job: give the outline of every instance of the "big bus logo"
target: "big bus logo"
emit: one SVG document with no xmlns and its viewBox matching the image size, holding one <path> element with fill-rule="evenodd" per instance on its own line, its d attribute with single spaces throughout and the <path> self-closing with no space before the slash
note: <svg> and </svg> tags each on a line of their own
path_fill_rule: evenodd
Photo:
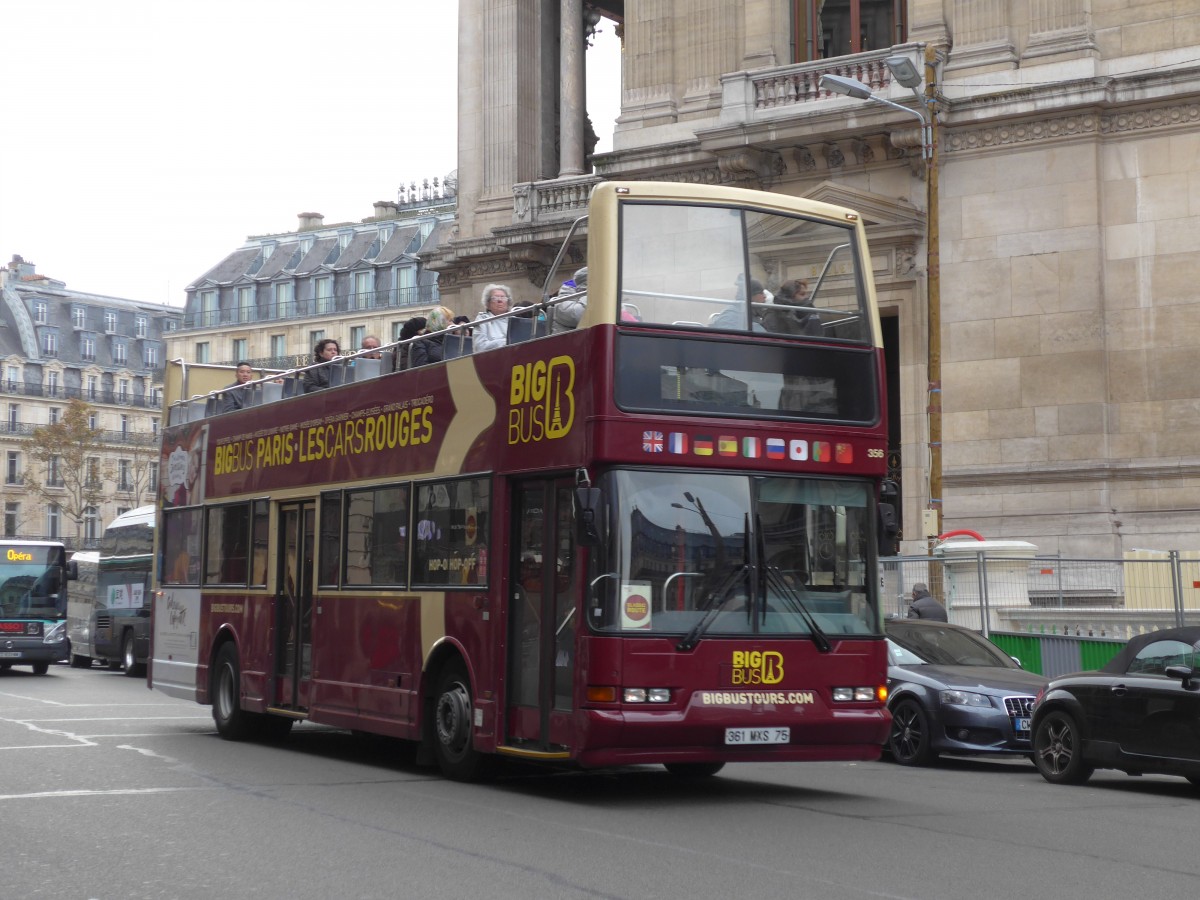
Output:
<svg viewBox="0 0 1200 900">
<path fill-rule="evenodd" d="M 572 427 L 575 408 L 573 389 L 575 378 L 574 359 L 565 355 L 513 367 L 511 372 L 508 441 L 510 445 L 552 440 L 564 437 Z"/>
<path fill-rule="evenodd" d="M 776 651 L 732 651 L 732 684 L 737 685 L 762 685 L 777 684 L 784 679 L 784 663 L 782 654 Z"/>
</svg>

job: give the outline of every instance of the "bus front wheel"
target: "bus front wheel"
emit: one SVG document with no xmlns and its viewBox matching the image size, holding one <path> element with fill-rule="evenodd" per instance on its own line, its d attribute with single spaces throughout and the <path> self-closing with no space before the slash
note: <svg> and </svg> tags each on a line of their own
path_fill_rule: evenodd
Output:
<svg viewBox="0 0 1200 900">
<path fill-rule="evenodd" d="M 210 689 L 214 722 L 219 735 L 224 739 L 234 741 L 246 740 L 254 736 L 257 716 L 240 708 L 240 666 L 235 645 L 227 641 L 219 650 L 215 660 Z"/>
<path fill-rule="evenodd" d="M 440 769 L 446 777 L 461 781 L 474 781 L 487 775 L 489 759 L 472 747 L 472 702 L 469 679 L 465 666 L 458 660 L 443 667 L 437 680 L 433 705 L 434 752 Z"/>
<path fill-rule="evenodd" d="M 143 668 L 137 661 L 136 657 L 134 633 L 131 631 L 126 631 L 122 645 L 122 661 L 124 674 L 129 677 L 137 677 L 144 674 Z"/>
</svg>

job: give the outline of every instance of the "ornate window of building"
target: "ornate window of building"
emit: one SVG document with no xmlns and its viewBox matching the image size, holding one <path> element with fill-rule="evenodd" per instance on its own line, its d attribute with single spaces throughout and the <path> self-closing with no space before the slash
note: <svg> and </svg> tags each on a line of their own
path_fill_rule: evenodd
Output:
<svg viewBox="0 0 1200 900">
<path fill-rule="evenodd" d="M 49 407 L 48 414 L 50 425 L 57 424 L 61 419 L 61 408 L 57 407 Z"/>
<path fill-rule="evenodd" d="M 200 327 L 210 327 L 219 324 L 219 310 L 217 293 L 213 289 L 200 292 L 200 321 L 196 324 Z"/>
<path fill-rule="evenodd" d="M 85 306 L 79 305 L 74 305 L 71 310 L 73 327 L 77 329 L 82 329 L 86 328 L 87 310 Z"/>
<path fill-rule="evenodd" d="M 34 302 L 34 319 L 36 324 L 48 324 L 48 304 L 44 301 L 39 300 Z"/>
<path fill-rule="evenodd" d="M 120 379 L 118 391 L 118 402 L 125 403 L 129 402 L 129 395 L 130 383 L 128 379 Z"/>
<path fill-rule="evenodd" d="M 99 512 L 96 506 L 87 506 L 84 512 L 84 539 L 90 542 L 95 541 L 99 538 Z"/>
<path fill-rule="evenodd" d="M 134 333 L 136 338 L 143 339 L 147 337 L 148 331 L 148 317 L 144 315 L 136 315 Z"/>
<path fill-rule="evenodd" d="M 360 325 L 351 327 L 350 331 L 349 346 L 348 351 L 352 352 L 357 350 L 361 347 L 362 341 L 365 336 L 365 326 Z"/>
<path fill-rule="evenodd" d="M 121 491 L 128 491 L 132 490 L 131 470 L 131 464 L 129 459 L 118 459 L 118 482 L 117 489 Z"/>
<path fill-rule="evenodd" d="M 316 301 L 316 310 L 317 314 L 327 314 L 333 311 L 333 281 L 331 277 L 324 276 L 314 279 L 314 294 Z"/>
<path fill-rule="evenodd" d="M 86 486 L 90 488 L 100 488 L 99 467 L 99 459 L 95 457 L 89 457 L 86 461 Z"/>
<path fill-rule="evenodd" d="M 47 485 L 53 487 L 62 487 L 64 484 L 61 471 L 61 458 L 56 455 L 49 457 L 47 465 Z"/>
<path fill-rule="evenodd" d="M 10 403 L 8 406 L 8 425 L 10 433 L 18 430 L 20 422 L 20 405 L 16 403 Z"/>
<path fill-rule="evenodd" d="M 371 307 L 374 284 L 374 274 L 373 270 L 354 272 L 354 296 L 352 300 L 352 307 L 356 309 L 365 309 Z"/>
<path fill-rule="evenodd" d="M 58 336 L 57 331 L 51 330 L 47 330 L 43 333 L 42 340 L 42 351 L 45 356 L 50 357 L 58 357 Z"/>
<path fill-rule="evenodd" d="M 117 312 L 110 310 L 105 310 L 104 315 L 104 328 L 105 332 L 111 334 L 117 332 Z"/>
<path fill-rule="evenodd" d="M 4 509 L 4 537 L 17 537 L 20 517 L 20 503 L 13 501 L 6 501 Z"/>
<path fill-rule="evenodd" d="M 202 364 L 210 362 L 210 346 L 208 342 L 198 342 L 195 346 L 195 362 Z"/>
<path fill-rule="evenodd" d="M 128 356 L 127 345 L 124 339 L 115 339 L 113 343 L 113 360 L 115 365 L 126 365 Z"/>
<path fill-rule="evenodd" d="M 246 338 L 236 338 L 231 341 L 232 348 L 231 361 L 235 362 L 239 362 L 247 358 L 247 354 L 248 342 Z"/>
<path fill-rule="evenodd" d="M 56 539 L 60 536 L 61 520 L 61 511 L 59 505 L 55 503 L 47 505 L 46 520 L 46 537 L 50 539 Z"/>
<path fill-rule="evenodd" d="M 21 371 L 19 367 L 15 365 L 7 365 L 5 371 L 5 388 L 9 393 L 18 391 L 21 380 Z"/>
<path fill-rule="evenodd" d="M 90 401 L 94 401 L 98 398 L 99 384 L 99 376 L 94 374 L 90 374 L 86 376 L 85 383 L 86 399 Z"/>
<path fill-rule="evenodd" d="M 129 433 L 129 414 L 121 414 L 120 419 L 120 431 L 122 439 L 123 440 L 127 438 Z"/>
<path fill-rule="evenodd" d="M 288 318 L 294 314 L 294 284 L 290 281 L 276 283 L 274 287 L 274 301 L 275 307 L 272 313 L 272 318 Z"/>
<path fill-rule="evenodd" d="M 46 387 L 47 396 L 56 397 L 60 395 L 61 388 L 60 381 L 61 376 L 59 371 L 50 368 L 46 373 L 47 382 Z"/>
<path fill-rule="evenodd" d="M 21 473 L 20 456 L 19 451 L 13 450 L 8 450 L 7 454 L 5 476 L 5 483 L 11 485 L 17 485 L 22 483 Z"/>
<path fill-rule="evenodd" d="M 156 368 L 159 364 L 159 349 L 157 345 L 150 344 L 144 347 L 144 354 L 145 366 L 148 368 Z"/>
<path fill-rule="evenodd" d="M 80 349 L 81 359 L 88 362 L 95 361 L 96 357 L 96 339 L 94 335 L 90 334 L 83 334 L 80 339 Z"/>
<path fill-rule="evenodd" d="M 793 0 L 794 43 L 798 61 L 822 59 L 879 50 L 907 41 L 907 3 L 903 0 Z"/>
<path fill-rule="evenodd" d="M 417 303 L 419 299 L 416 288 L 416 266 L 409 266 L 396 267 L 393 271 L 393 281 L 396 291 L 396 304 L 400 306 L 412 305 Z"/>
<path fill-rule="evenodd" d="M 326 333 L 324 329 L 310 330 L 309 345 L 315 348 L 316 343 L 326 337 Z"/>
<path fill-rule="evenodd" d="M 236 321 L 244 323 L 254 321 L 254 288 L 251 286 L 238 286 L 236 296 L 237 302 Z"/>
<path fill-rule="evenodd" d="M 277 360 L 287 355 L 287 347 L 286 334 L 270 335 L 270 354 L 272 358 Z"/>
<path fill-rule="evenodd" d="M 148 482 L 147 486 L 150 493 L 156 492 L 158 488 L 158 463 L 151 463 L 148 468 Z"/>
<path fill-rule="evenodd" d="M 98 414 L 94 411 L 89 413 L 88 420 L 88 427 L 92 430 L 96 430 L 98 427 Z"/>
</svg>

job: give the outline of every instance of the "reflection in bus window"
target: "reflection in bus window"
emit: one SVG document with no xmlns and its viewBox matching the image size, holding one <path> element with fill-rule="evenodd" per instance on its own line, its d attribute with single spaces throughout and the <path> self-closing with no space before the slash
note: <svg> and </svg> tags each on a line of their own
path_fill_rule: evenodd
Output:
<svg viewBox="0 0 1200 900">
<path fill-rule="evenodd" d="M 163 518 L 164 522 L 162 544 L 163 563 L 162 567 L 164 584 L 198 584 L 200 580 L 200 554 L 202 507 L 165 511 Z"/>
<path fill-rule="evenodd" d="M 486 543 L 490 518 L 490 482 L 485 477 L 419 485 L 417 489 L 414 515 L 416 532 L 413 547 L 412 583 L 434 585 L 485 585 L 487 581 L 487 554 Z"/>
<path fill-rule="evenodd" d="M 204 583 L 215 584 L 246 585 L 248 573 L 249 504 L 237 504 L 210 508 L 207 511 L 207 538 Z"/>
<path fill-rule="evenodd" d="M 339 582 L 339 572 L 343 557 L 343 547 L 341 539 L 342 515 L 342 495 L 340 491 L 329 491 L 321 494 L 321 519 L 319 545 L 318 584 L 322 586 L 337 586 Z"/>
<path fill-rule="evenodd" d="M 345 550 L 346 562 L 345 585 L 404 585 L 407 581 L 407 559 L 406 552 L 409 490 L 406 486 L 351 492 L 346 493 Z"/>
</svg>

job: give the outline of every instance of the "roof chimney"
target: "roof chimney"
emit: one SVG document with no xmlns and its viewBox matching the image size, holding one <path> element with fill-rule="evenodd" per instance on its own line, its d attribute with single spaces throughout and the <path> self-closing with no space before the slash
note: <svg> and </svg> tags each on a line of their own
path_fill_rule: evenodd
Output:
<svg viewBox="0 0 1200 900">
<path fill-rule="evenodd" d="M 385 201 L 377 201 L 373 204 L 374 210 L 374 218 L 381 219 L 398 218 L 398 204 L 393 202 L 384 200 Z"/>
<path fill-rule="evenodd" d="M 303 231 L 315 229 L 323 227 L 323 214 L 312 212 L 303 212 L 298 214 L 299 224 L 299 230 Z"/>
</svg>

